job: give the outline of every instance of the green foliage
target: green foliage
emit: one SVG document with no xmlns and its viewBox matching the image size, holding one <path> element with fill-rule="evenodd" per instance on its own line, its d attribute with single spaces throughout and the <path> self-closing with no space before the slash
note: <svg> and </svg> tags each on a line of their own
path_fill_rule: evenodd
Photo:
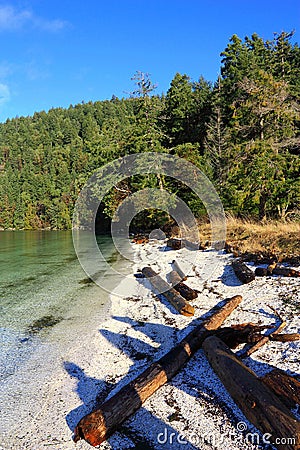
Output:
<svg viewBox="0 0 300 450">
<path fill-rule="evenodd" d="M 293 33 L 282 32 L 266 42 L 256 34 L 243 40 L 234 34 L 222 54 L 221 75 L 213 85 L 200 76 L 195 83 L 184 73 L 175 75 L 165 96 L 155 94 L 156 87 L 147 73 L 136 72 L 132 79 L 136 87 L 128 98 L 84 103 L 64 109 L 58 108 L 36 113 L 31 117 L 16 118 L 0 124 L 0 228 L 33 229 L 39 228 L 70 229 L 74 205 L 79 193 L 87 180 L 96 169 L 115 159 L 134 153 L 163 152 L 177 155 L 190 161 L 203 171 L 214 183 L 226 209 L 237 214 L 259 217 L 278 217 L 299 216 L 300 202 L 300 50 L 298 45 L 291 43 Z M 170 177 L 154 174 L 146 174 L 129 178 L 119 183 L 105 196 L 100 210 L 112 218 L 121 200 L 147 187 L 166 191 L 183 199 L 197 217 L 206 212 L 199 200 L 189 189 Z M 158 226 L 170 219 L 166 213 L 153 208 L 140 212 L 135 221 L 135 227 Z"/>
</svg>

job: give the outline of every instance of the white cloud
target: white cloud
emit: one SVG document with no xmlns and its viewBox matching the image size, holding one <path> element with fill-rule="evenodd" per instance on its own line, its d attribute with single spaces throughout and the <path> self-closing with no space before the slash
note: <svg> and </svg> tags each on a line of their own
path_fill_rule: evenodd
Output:
<svg viewBox="0 0 300 450">
<path fill-rule="evenodd" d="M 10 91 L 8 86 L 4 84 L 0 83 L 0 106 L 1 106 L 10 100 Z"/>
<path fill-rule="evenodd" d="M 13 30 L 21 28 L 25 23 L 31 20 L 32 15 L 29 11 L 25 10 L 18 12 L 11 6 L 7 5 L 8 6 L 0 6 L 0 30 Z"/>
<path fill-rule="evenodd" d="M 26 10 L 16 10 L 13 6 L 7 5 L 5 6 L 0 6 L 0 31 L 13 31 L 22 29 L 26 26 L 30 26 L 46 31 L 51 32 L 55 32 L 59 31 L 67 26 L 68 22 L 59 19 L 51 20 L 45 19 L 36 15 L 32 11 Z"/>
<path fill-rule="evenodd" d="M 6 78 L 14 72 L 14 68 L 13 65 L 5 61 L 1 62 L 0 63 L 0 80 Z"/>
</svg>

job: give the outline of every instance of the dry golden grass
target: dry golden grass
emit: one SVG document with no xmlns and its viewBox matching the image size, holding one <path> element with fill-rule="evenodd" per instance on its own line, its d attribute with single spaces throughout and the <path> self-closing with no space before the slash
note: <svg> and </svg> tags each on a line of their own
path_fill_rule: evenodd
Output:
<svg viewBox="0 0 300 450">
<path fill-rule="evenodd" d="M 237 249 L 243 253 L 247 252 L 254 253 L 273 254 L 281 259 L 287 257 L 300 256 L 300 222 L 288 222 L 270 221 L 262 223 L 256 222 L 249 220 L 242 220 L 229 216 L 227 219 L 227 234 L 226 242 L 232 247 Z M 200 230 L 200 234 L 203 241 L 207 240 L 210 241 L 211 235 L 209 223 L 203 224 L 199 224 Z"/>
</svg>

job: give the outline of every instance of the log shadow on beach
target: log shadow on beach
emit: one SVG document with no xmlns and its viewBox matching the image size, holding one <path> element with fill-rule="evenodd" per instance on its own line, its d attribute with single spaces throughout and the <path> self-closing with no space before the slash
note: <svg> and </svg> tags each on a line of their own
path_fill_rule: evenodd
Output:
<svg viewBox="0 0 300 450">
<path fill-rule="evenodd" d="M 131 448 L 130 442 L 134 444 L 134 448 L 138 450 L 153 450 L 161 448 L 166 448 L 170 445 L 175 449 L 179 449 L 183 446 L 189 450 L 195 450 L 200 449 L 187 441 L 183 445 L 183 438 L 177 430 L 161 420 L 142 406 L 135 414 L 124 422 L 108 440 L 112 448 L 117 448 L 124 449 Z M 78 379 L 77 389 L 76 390 L 83 404 L 66 415 L 66 420 L 69 427 L 73 432 L 78 422 L 82 417 L 101 405 L 111 391 L 128 382 L 127 375 L 123 378 L 121 382 L 116 384 L 110 383 L 87 376 L 79 366 L 73 363 L 65 362 L 64 366 L 67 372 L 73 377 Z M 129 440 L 129 447 L 127 446 Z"/>
<path fill-rule="evenodd" d="M 233 269 L 231 265 L 227 264 L 228 265 L 225 265 L 223 273 L 221 276 L 222 283 L 227 286 L 232 286 L 230 287 L 237 286 L 242 286 L 243 284 L 237 277 L 235 274 Z"/>
<path fill-rule="evenodd" d="M 99 331 L 105 338 L 123 353 L 127 355 L 133 362 L 127 374 L 117 383 L 100 380 L 86 376 L 83 370 L 71 363 L 65 363 L 65 367 L 69 374 L 78 379 L 77 392 L 83 404 L 68 414 L 66 420 L 72 432 L 81 418 L 101 405 L 112 391 L 117 392 L 154 361 L 158 359 L 182 338 L 182 333 L 188 330 L 180 331 L 172 326 L 153 323 L 136 321 L 126 317 L 113 316 L 114 319 L 130 325 L 128 330 L 142 332 L 148 341 L 156 342 L 158 346 L 153 346 L 139 338 L 130 336 L 126 332 L 118 333 L 103 329 Z M 182 370 L 169 382 L 165 386 L 164 392 L 160 391 L 157 395 L 162 395 L 167 409 L 175 412 L 168 416 L 169 421 L 177 420 L 183 422 L 187 443 L 184 447 L 188 449 L 207 448 L 203 441 L 199 447 L 188 441 L 189 427 L 193 429 L 192 417 L 189 417 L 189 412 L 182 402 L 182 397 L 177 395 L 179 391 L 195 398 L 197 403 L 203 404 L 203 412 L 208 420 L 218 423 L 223 420 L 235 427 L 240 422 L 246 422 L 248 426 L 247 431 L 258 431 L 245 418 L 241 411 L 237 407 L 210 366 L 204 352 L 201 350 L 196 353 Z M 176 448 L 176 437 L 180 435 L 179 431 L 171 427 L 167 422 L 156 417 L 142 406 L 136 413 L 125 421 L 117 430 L 125 439 L 129 437 L 135 444 L 136 448 L 161 448 L 156 436 L 160 433 L 165 433 L 169 437 L 172 432 L 175 440 L 171 448 Z M 275 368 L 270 365 L 247 358 L 247 365 L 254 369 L 257 374 L 261 375 Z M 203 320 L 203 316 L 194 320 L 188 328 L 192 329 L 198 322 Z M 179 449 L 182 445 L 177 443 Z M 222 433 L 226 433 L 225 427 Z M 146 422 L 147 428 L 143 426 Z M 200 431 L 205 433 L 205 429 Z M 113 435 L 110 439 L 115 439 Z"/>
</svg>

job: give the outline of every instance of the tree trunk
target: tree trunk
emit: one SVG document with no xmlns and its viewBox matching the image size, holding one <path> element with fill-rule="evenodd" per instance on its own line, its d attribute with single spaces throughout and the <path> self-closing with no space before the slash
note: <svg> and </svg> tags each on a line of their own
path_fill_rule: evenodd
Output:
<svg viewBox="0 0 300 450">
<path fill-rule="evenodd" d="M 165 297 L 168 301 L 177 311 L 186 316 L 190 316 L 194 315 L 194 307 L 189 304 L 180 294 L 165 281 L 150 267 L 146 267 L 142 269 L 142 273 L 147 277 L 150 282 L 152 286 L 157 292 Z"/>
<path fill-rule="evenodd" d="M 167 353 L 159 360 L 155 362 L 141 374 L 132 381 L 126 385 L 119 391 L 95 410 L 81 419 L 74 431 L 74 442 L 84 439 L 93 446 L 99 445 L 111 435 L 123 421 L 139 409 L 139 408 L 149 397 L 174 376 L 200 347 L 210 331 L 219 328 L 229 315 L 242 301 L 242 297 L 237 295 L 226 301 L 224 305 L 212 314 L 210 318 L 200 324 L 192 331 L 178 344 Z"/>
<path fill-rule="evenodd" d="M 255 425 L 262 433 L 268 433 L 271 435 L 270 442 L 274 442 L 278 438 L 295 438 L 294 443 L 288 444 L 281 448 L 292 450 L 299 449 L 300 441 L 300 423 L 296 418 L 274 393 L 271 389 L 267 386 L 227 347 L 225 343 L 215 336 L 211 336 L 206 339 L 202 346 L 211 365 L 218 376 L 233 399 L 249 421 Z"/>
<path fill-rule="evenodd" d="M 259 219 L 261 220 L 265 220 L 266 218 L 266 211 L 267 197 L 268 199 L 266 191 L 263 188 L 260 192 L 259 205 Z"/>
</svg>

